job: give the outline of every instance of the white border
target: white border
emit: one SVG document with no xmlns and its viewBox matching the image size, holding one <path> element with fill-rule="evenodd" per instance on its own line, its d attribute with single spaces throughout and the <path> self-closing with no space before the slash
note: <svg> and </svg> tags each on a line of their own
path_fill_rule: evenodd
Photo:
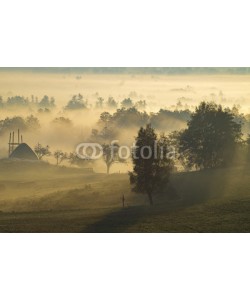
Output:
<svg viewBox="0 0 250 300">
<path fill-rule="evenodd" d="M 137 67 L 180 67 L 193 66 L 241 67 L 249 66 L 250 59 L 249 38 L 249 1 L 239 1 L 163 0 L 145 1 L 83 0 L 60 1 L 2 0 L 0 4 L 0 67 L 85 67 L 112 67 L 116 66 Z M 176 234 L 82 235 L 20 235 L 1 235 L 0 257 L 1 261 L 0 277 L 2 299 L 48 300 L 53 299 L 165 299 L 249 299 L 248 277 L 249 263 L 249 235 Z"/>
<path fill-rule="evenodd" d="M 1 270 L 0 274 L 2 299 L 50 300 L 59 299 L 86 299 L 90 300 L 95 299 L 169 299 L 173 300 L 182 299 L 205 300 L 218 299 L 249 299 L 249 283 L 248 272 L 250 265 L 249 258 L 249 242 L 246 235 L 214 234 L 116 234 L 80 235 L 76 234 L 66 235 L 54 235 L 15 234 L 11 239 L 8 235 L 1 236 Z"/>
<path fill-rule="evenodd" d="M 0 65 L 10 67 L 37 67 L 41 66 L 68 67 L 112 67 L 116 66 L 145 67 L 185 67 L 189 66 L 196 67 L 212 66 L 239 67 L 249 66 L 250 59 L 249 38 L 249 1 L 241 0 L 236 1 L 214 0 L 207 1 L 195 0 L 143 0 L 128 0 L 124 1 L 110 0 L 70 0 L 53 1 L 49 0 L 38 1 L 28 0 L 1 0 L 0 5 L 1 16 L 0 21 L 1 34 L 0 39 Z"/>
</svg>

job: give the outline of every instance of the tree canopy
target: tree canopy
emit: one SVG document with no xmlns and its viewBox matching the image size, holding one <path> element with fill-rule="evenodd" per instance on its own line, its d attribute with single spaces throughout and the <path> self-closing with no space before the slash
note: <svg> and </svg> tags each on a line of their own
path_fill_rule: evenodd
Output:
<svg viewBox="0 0 250 300">
<path fill-rule="evenodd" d="M 229 163 L 232 158 L 236 146 L 241 140 L 242 135 L 241 128 L 241 123 L 236 123 L 234 114 L 229 109 L 224 109 L 219 105 L 212 102 L 207 103 L 203 101 L 196 109 L 188 123 L 188 128 L 184 130 L 180 136 L 179 152 L 185 156 L 188 165 L 206 169 L 222 166 Z"/>
<path fill-rule="evenodd" d="M 86 109 L 87 107 L 87 101 L 85 100 L 83 100 L 83 96 L 79 93 L 78 95 L 73 95 L 71 100 L 68 103 L 65 108 L 67 110 L 71 110 Z"/>
<path fill-rule="evenodd" d="M 149 123 L 145 128 L 141 127 L 136 138 L 136 143 L 132 158 L 134 167 L 133 168 L 133 172 L 129 173 L 130 178 L 130 182 L 132 186 L 132 190 L 138 193 L 146 193 L 148 196 L 150 204 L 151 206 L 153 203 L 153 193 L 162 190 L 167 184 L 169 180 L 169 176 L 171 171 L 173 167 L 173 161 L 167 157 L 167 153 L 168 149 L 164 139 L 158 139 L 154 129 L 153 129 Z"/>
</svg>

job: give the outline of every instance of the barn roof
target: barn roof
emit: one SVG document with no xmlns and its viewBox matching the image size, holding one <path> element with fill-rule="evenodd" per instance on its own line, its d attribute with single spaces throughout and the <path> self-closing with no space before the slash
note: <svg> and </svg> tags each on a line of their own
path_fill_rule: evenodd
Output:
<svg viewBox="0 0 250 300">
<path fill-rule="evenodd" d="M 19 159 L 34 160 L 38 160 L 38 158 L 37 156 L 31 148 L 25 143 L 22 143 L 11 153 L 10 158 L 13 159 Z"/>
</svg>

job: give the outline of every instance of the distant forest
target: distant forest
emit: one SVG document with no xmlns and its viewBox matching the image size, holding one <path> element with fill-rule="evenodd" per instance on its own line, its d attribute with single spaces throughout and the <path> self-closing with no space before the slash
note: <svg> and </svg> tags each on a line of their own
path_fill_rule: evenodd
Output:
<svg viewBox="0 0 250 300">
<path fill-rule="evenodd" d="M 0 72 L 3 71 L 19 71 L 23 72 L 26 71 L 33 72 L 56 73 L 83 73 L 106 74 L 152 74 L 165 75 L 204 74 L 250 74 L 250 67 L 76 67 L 78 68 L 66 67 L 57 68 L 53 67 L 49 68 L 45 67 L 38 67 L 32 68 L 0 68 Z"/>
</svg>

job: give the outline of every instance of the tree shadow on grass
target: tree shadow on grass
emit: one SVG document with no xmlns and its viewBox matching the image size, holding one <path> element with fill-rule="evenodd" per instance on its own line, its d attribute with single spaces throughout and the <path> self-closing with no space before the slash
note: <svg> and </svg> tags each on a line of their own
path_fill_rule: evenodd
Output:
<svg viewBox="0 0 250 300">
<path fill-rule="evenodd" d="M 130 227 L 132 227 L 141 223 L 146 219 L 152 217 L 162 215 L 167 215 L 174 211 L 181 210 L 206 200 L 206 197 L 204 197 L 207 193 L 203 194 L 203 197 L 200 197 L 200 193 L 197 194 L 192 192 L 192 196 L 190 200 L 188 191 L 190 188 L 190 183 L 188 182 L 186 187 L 182 193 L 186 196 L 180 195 L 182 196 L 177 195 L 180 193 L 176 190 L 176 187 L 171 186 L 164 193 L 159 195 L 155 195 L 155 204 L 152 206 L 148 205 L 136 206 L 132 206 L 114 210 L 110 212 L 105 215 L 99 220 L 88 225 L 82 232 L 97 233 L 109 233 L 134 232 Z"/>
<path fill-rule="evenodd" d="M 132 207 L 128 207 L 114 211 L 104 216 L 101 220 L 87 226 L 82 232 L 95 233 L 115 233 L 127 232 L 129 227 L 137 223 L 138 223 L 139 219 L 146 215 L 149 209 L 149 207 L 145 206 L 136 206 Z"/>
<path fill-rule="evenodd" d="M 224 169 L 207 170 L 173 175 L 171 183 L 171 189 L 160 195 L 158 195 L 154 206 L 135 206 L 113 211 L 104 216 L 101 220 L 89 225 L 84 231 L 87 232 L 128 232 L 132 230 L 129 228 L 136 224 L 143 223 L 143 220 L 156 216 L 164 215 L 165 217 L 170 216 L 172 212 L 182 211 L 189 207 L 196 206 L 211 200 L 221 201 L 222 198 L 226 204 L 229 192 L 233 191 L 236 197 L 237 195 L 235 191 L 241 188 L 242 185 L 241 180 L 236 180 L 234 176 L 239 177 L 239 172 L 234 169 Z"/>
</svg>

